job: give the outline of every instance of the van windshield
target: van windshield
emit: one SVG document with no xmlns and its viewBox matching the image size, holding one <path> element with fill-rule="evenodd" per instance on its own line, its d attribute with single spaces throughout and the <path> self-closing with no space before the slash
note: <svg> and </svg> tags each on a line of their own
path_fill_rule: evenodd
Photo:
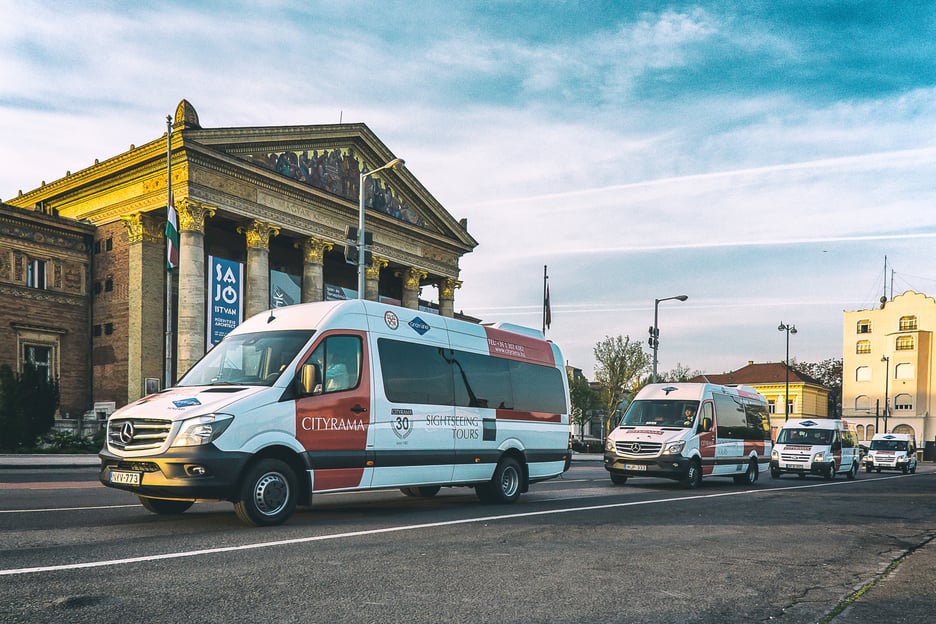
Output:
<svg viewBox="0 0 936 624">
<path fill-rule="evenodd" d="M 878 440 L 872 440 L 870 446 L 870 450 L 899 451 L 907 451 L 907 442 L 903 440 L 890 440 L 880 439 Z"/>
<path fill-rule="evenodd" d="M 179 381 L 175 386 L 242 385 L 252 385 L 271 386 L 313 336 L 314 330 L 263 332 L 228 336 L 201 358 Z"/>
<path fill-rule="evenodd" d="M 777 441 L 778 444 L 826 445 L 832 444 L 833 431 L 827 429 L 823 430 L 819 429 L 797 428 L 785 428 L 780 431 Z"/>
<path fill-rule="evenodd" d="M 641 426 L 692 427 L 699 405 L 699 401 L 681 400 L 636 400 L 629 406 L 622 420 L 620 425 Z"/>
</svg>

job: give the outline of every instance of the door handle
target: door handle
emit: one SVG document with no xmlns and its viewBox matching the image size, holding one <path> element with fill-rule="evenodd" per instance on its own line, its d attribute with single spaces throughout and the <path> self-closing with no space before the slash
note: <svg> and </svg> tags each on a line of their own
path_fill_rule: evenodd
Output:
<svg viewBox="0 0 936 624">
<path fill-rule="evenodd" d="M 362 407 L 359 405 L 355 405 L 355 406 L 351 408 L 351 411 L 355 413 L 362 413 L 367 412 L 367 408 Z"/>
</svg>

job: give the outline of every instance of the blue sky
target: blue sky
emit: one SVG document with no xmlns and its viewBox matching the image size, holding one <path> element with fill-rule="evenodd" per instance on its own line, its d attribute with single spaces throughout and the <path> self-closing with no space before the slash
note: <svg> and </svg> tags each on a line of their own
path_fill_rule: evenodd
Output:
<svg viewBox="0 0 936 624">
<path fill-rule="evenodd" d="M 0 198 L 5 199 L 162 135 L 165 118 L 184 97 L 195 106 L 204 127 L 365 122 L 455 218 L 465 218 L 480 247 L 464 258 L 455 308 L 487 320 L 540 325 L 543 266 L 549 266 L 553 324 L 549 332 L 571 363 L 592 375 L 594 345 L 606 336 L 627 335 L 645 342 L 655 299 L 686 293 L 689 301 L 660 304 L 660 371 L 680 364 L 714 374 L 784 357 L 785 337 L 776 328 L 781 321 L 797 325 L 790 356 L 807 362 L 842 356 L 842 311 L 874 307 L 892 276 L 895 295 L 910 288 L 936 296 L 936 4 L 926 1 L 601 2 L 267 1 L 239 2 L 41 2 L 0 0 L 0 164 Z"/>
</svg>

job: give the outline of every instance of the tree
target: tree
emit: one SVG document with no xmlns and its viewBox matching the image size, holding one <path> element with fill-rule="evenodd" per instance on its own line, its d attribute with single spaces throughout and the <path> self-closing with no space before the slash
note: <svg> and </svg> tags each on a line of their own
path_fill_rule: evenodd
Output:
<svg viewBox="0 0 936 624">
<path fill-rule="evenodd" d="M 635 391 L 641 375 L 651 364 L 650 356 L 643 351 L 642 343 L 631 340 L 629 336 L 607 337 L 595 345 L 594 350 L 596 361 L 595 377 L 602 387 L 601 398 L 606 411 L 603 432 L 605 436 L 609 429 L 610 421 L 623 397 Z"/>
<path fill-rule="evenodd" d="M 598 400 L 597 393 L 592 389 L 591 385 L 583 375 L 574 375 L 571 371 L 568 376 L 569 380 L 571 407 L 570 417 L 573 423 L 579 426 L 582 439 L 584 438 L 584 427 L 591 421 L 591 416 L 590 412 L 597 406 Z"/>
<path fill-rule="evenodd" d="M 691 378 L 704 374 L 699 370 L 691 370 L 689 367 L 677 362 L 676 366 L 673 370 L 662 373 L 658 378 L 658 381 L 663 382 L 686 382 Z"/>
<path fill-rule="evenodd" d="M 59 404 L 59 386 L 57 381 L 49 379 L 45 374 L 34 367 L 27 365 L 22 373 L 14 373 L 8 365 L 3 365 L 0 369 L 0 450 L 15 450 L 34 443 L 38 437 L 48 432 L 54 424 L 54 416 Z"/>
<path fill-rule="evenodd" d="M 791 368 L 814 379 L 829 389 L 828 402 L 828 418 L 841 418 L 843 362 L 842 358 L 830 358 L 817 363 L 798 362 L 794 359 L 790 364 Z"/>
</svg>

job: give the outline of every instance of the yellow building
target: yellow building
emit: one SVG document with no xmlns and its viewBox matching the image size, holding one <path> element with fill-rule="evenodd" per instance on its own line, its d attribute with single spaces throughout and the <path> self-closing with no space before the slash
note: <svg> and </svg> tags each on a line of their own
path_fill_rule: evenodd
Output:
<svg viewBox="0 0 936 624">
<path fill-rule="evenodd" d="M 364 124 L 203 128 L 193 106 L 183 99 L 167 124 L 172 130 L 127 151 L 13 197 L 5 203 L 31 213 L 36 211 L 92 226 L 93 244 L 89 283 L 92 344 L 87 355 L 92 367 L 91 389 L 94 402 L 112 402 L 118 407 L 174 381 L 240 320 L 269 308 L 293 303 L 357 297 L 359 288 L 356 260 L 349 264 L 346 251 L 358 246 L 347 228 L 359 226 L 359 198 L 364 202 L 365 230 L 374 238 L 365 257 L 363 297 L 453 317 L 455 292 L 461 285 L 459 260 L 477 246 L 464 220 L 456 220 L 404 166 L 388 167 L 398 159 Z M 170 179 L 180 238 L 178 266 L 167 277 L 165 228 Z M 438 298 L 426 301 L 421 289 L 430 289 Z"/>
<path fill-rule="evenodd" d="M 936 299 L 914 291 L 908 291 L 890 300 L 883 299 L 880 308 L 845 312 L 843 332 L 843 392 L 842 397 L 843 417 L 858 424 L 859 439 L 870 440 L 876 432 L 910 433 L 915 435 L 919 448 L 924 449 L 926 458 L 931 458 L 935 451 L 936 421 L 932 414 L 936 389 L 936 370 L 933 351 L 933 332 L 936 328 Z"/>
<path fill-rule="evenodd" d="M 691 380 L 727 385 L 740 384 L 751 386 L 767 400 L 771 423 L 772 439 L 776 439 L 776 431 L 789 419 L 810 418 L 827 418 L 829 390 L 818 381 L 803 373 L 787 367 L 784 363 L 755 363 L 750 360 L 746 366 L 730 373 L 702 375 Z"/>
</svg>

